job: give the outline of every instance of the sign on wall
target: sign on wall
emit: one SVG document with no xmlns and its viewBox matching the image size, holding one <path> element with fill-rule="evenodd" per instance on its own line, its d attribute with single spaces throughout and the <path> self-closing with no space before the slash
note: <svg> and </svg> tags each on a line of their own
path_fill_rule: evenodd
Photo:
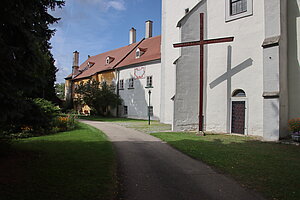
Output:
<svg viewBox="0 0 300 200">
<path fill-rule="evenodd" d="M 146 67 L 138 67 L 134 68 L 134 73 L 135 79 L 144 79 L 145 77 L 145 75 Z"/>
</svg>

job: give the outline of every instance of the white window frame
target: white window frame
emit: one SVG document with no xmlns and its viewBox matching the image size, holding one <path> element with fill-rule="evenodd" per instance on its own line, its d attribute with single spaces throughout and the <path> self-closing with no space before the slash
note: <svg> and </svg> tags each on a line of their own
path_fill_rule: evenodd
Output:
<svg viewBox="0 0 300 200">
<path fill-rule="evenodd" d="M 122 80 L 119 80 L 119 89 L 122 90 L 124 89 L 124 79 L 120 79 Z"/>
<path fill-rule="evenodd" d="M 245 17 L 253 15 L 253 0 L 247 0 L 247 11 L 237 14 L 233 15 L 231 15 L 231 0 L 225 0 L 225 21 L 227 22 L 231 21 Z"/>
<path fill-rule="evenodd" d="M 146 87 L 148 88 L 152 88 L 153 86 L 153 77 L 151 76 L 147 76 L 146 79 L 147 83 L 146 81 Z M 152 81 L 149 81 L 150 80 Z"/>
<path fill-rule="evenodd" d="M 106 64 L 110 64 L 110 58 L 108 57 L 106 57 Z"/>
<path fill-rule="evenodd" d="M 141 56 L 141 50 L 138 48 L 137 47 L 136 54 L 136 58 L 140 58 Z"/>
<path fill-rule="evenodd" d="M 134 78 L 130 78 L 128 82 L 129 82 L 129 86 L 128 89 L 133 89 L 134 87 Z"/>
</svg>

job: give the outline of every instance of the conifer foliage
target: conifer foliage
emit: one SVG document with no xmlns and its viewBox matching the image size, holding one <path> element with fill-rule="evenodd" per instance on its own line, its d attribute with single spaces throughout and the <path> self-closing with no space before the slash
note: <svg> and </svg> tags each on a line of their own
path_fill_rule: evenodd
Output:
<svg viewBox="0 0 300 200">
<path fill-rule="evenodd" d="M 16 121 L 20 121 L 30 110 L 29 99 L 38 98 L 42 98 L 53 101 L 55 97 L 55 91 L 54 86 L 56 69 L 53 57 L 50 51 L 51 47 L 49 41 L 55 32 L 49 28 L 49 25 L 58 22 L 59 18 L 55 18 L 48 13 L 49 9 L 61 8 L 64 4 L 64 1 L 56 0 L 1 0 L 0 15 L 0 69 L 0 103 L 1 107 L 0 124 L 0 130 L 2 126 L 12 125 Z"/>
</svg>

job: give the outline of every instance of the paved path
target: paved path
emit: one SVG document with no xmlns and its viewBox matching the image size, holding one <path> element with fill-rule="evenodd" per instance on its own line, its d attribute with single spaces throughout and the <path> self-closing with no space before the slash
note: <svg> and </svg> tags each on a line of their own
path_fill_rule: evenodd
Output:
<svg viewBox="0 0 300 200">
<path fill-rule="evenodd" d="M 91 125 L 103 131 L 110 139 L 113 143 L 117 153 L 119 165 L 123 181 L 124 192 L 123 197 L 126 200 L 206 200 L 210 199 L 219 200 L 249 200 L 264 199 L 252 192 L 247 191 L 234 181 L 227 177 L 216 172 L 208 166 L 179 152 L 163 142 L 159 139 L 149 135 L 111 123 L 88 121 L 81 121 L 87 124 Z"/>
</svg>

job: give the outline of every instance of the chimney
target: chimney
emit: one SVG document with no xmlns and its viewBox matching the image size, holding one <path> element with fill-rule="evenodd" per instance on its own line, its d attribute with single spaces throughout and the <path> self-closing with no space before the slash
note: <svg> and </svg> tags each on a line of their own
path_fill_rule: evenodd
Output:
<svg viewBox="0 0 300 200">
<path fill-rule="evenodd" d="M 73 59 L 72 74 L 72 78 L 74 78 L 77 74 L 78 76 L 79 68 L 79 53 L 80 52 L 76 51 L 74 52 L 73 53 Z"/>
<path fill-rule="evenodd" d="M 146 25 L 145 36 L 146 39 L 149 38 L 153 37 L 152 36 L 152 30 L 153 22 L 151 20 L 147 20 L 149 21 L 146 21 Z"/>
<path fill-rule="evenodd" d="M 129 40 L 129 44 L 132 44 L 136 42 L 136 29 L 133 28 L 133 26 L 130 30 Z"/>
</svg>

